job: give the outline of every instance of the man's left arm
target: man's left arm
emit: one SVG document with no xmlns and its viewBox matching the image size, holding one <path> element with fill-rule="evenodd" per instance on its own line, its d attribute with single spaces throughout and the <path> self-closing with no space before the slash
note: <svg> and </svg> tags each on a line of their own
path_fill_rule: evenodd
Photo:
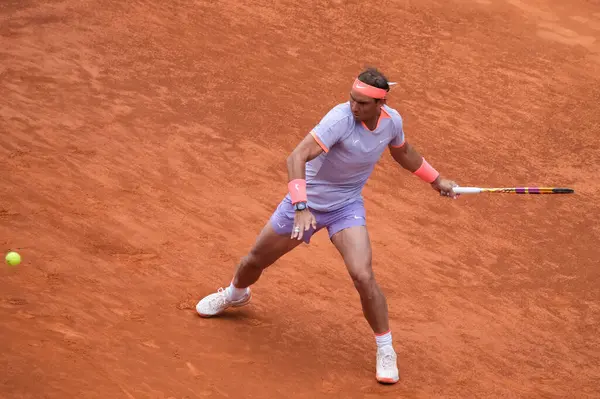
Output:
<svg viewBox="0 0 600 399">
<path fill-rule="evenodd" d="M 448 196 L 455 199 L 459 196 L 453 192 L 453 187 L 458 186 L 455 182 L 441 177 L 441 176 L 410 143 L 404 141 L 401 146 L 389 146 L 390 152 L 394 160 L 403 168 L 409 171 L 425 181 L 431 184 L 432 188 L 437 191 L 443 196 Z"/>
</svg>

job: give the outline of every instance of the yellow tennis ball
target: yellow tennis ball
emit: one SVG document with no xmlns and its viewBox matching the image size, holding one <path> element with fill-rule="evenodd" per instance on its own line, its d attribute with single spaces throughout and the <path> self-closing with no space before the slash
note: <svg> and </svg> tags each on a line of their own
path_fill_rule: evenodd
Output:
<svg viewBox="0 0 600 399">
<path fill-rule="evenodd" d="M 7 264 L 13 266 L 19 265 L 21 261 L 21 257 L 18 253 L 14 252 L 10 252 L 6 255 L 5 259 Z"/>
</svg>

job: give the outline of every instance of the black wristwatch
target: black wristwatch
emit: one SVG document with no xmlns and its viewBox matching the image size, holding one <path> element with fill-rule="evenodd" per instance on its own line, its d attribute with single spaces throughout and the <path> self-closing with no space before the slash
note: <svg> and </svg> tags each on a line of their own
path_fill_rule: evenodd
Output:
<svg viewBox="0 0 600 399">
<path fill-rule="evenodd" d="M 301 211 L 306 209 L 307 207 L 307 203 L 305 202 L 299 202 L 294 204 L 294 209 L 297 211 Z"/>
</svg>

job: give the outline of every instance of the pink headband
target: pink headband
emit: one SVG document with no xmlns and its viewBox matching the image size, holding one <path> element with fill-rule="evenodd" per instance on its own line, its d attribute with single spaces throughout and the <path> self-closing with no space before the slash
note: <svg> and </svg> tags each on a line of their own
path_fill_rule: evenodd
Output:
<svg viewBox="0 0 600 399">
<path fill-rule="evenodd" d="M 383 89 L 372 86 L 365 83 L 356 78 L 353 85 L 353 89 L 360 93 L 372 98 L 380 99 L 384 99 L 386 97 L 387 91 Z"/>
</svg>

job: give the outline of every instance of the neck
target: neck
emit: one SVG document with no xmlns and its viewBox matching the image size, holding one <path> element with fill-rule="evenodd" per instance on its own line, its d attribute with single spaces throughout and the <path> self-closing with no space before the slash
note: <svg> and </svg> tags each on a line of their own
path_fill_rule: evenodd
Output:
<svg viewBox="0 0 600 399">
<path fill-rule="evenodd" d="M 377 126 L 378 121 L 380 117 L 381 112 L 381 108 L 378 108 L 378 110 L 376 114 L 373 118 L 364 121 L 365 125 L 371 130 L 374 130 Z"/>
</svg>

